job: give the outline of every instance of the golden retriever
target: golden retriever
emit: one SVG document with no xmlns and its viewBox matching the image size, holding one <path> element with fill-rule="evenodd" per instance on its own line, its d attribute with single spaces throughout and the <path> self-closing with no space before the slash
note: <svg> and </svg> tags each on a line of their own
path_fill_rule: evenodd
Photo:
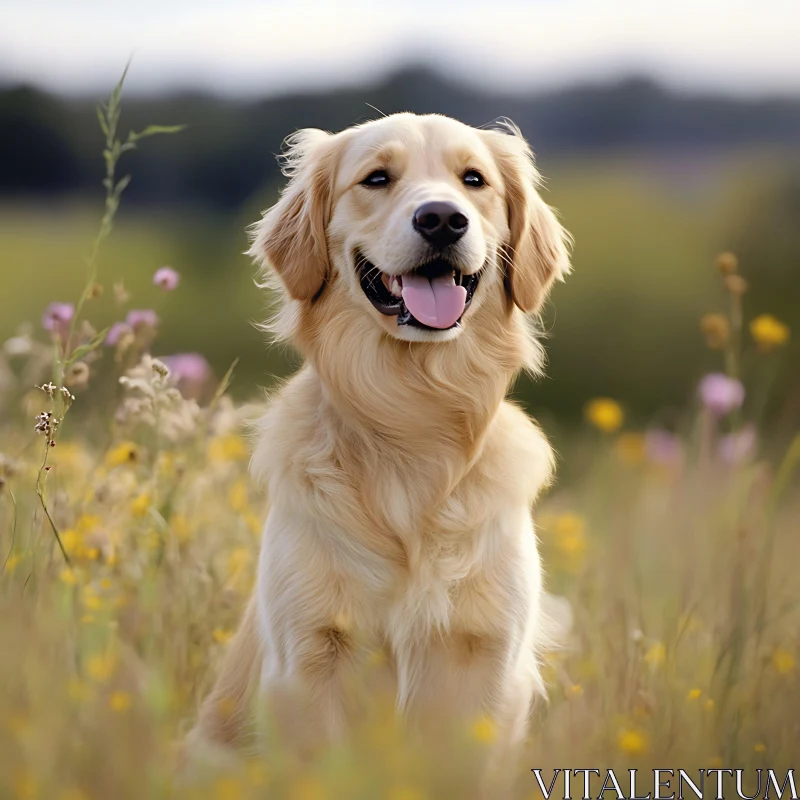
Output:
<svg viewBox="0 0 800 800">
<path fill-rule="evenodd" d="M 530 147 L 515 128 L 476 129 L 444 116 L 402 113 L 332 134 L 304 129 L 290 138 L 284 173 L 291 179 L 280 199 L 255 226 L 251 254 L 263 263 L 280 300 L 270 330 L 299 349 L 306 363 L 272 398 L 260 425 L 252 469 L 268 486 L 270 509 L 263 534 L 256 590 L 189 740 L 235 745 L 252 729 L 252 695 L 258 693 L 284 740 L 302 754 L 344 736 L 357 713 L 356 680 L 371 652 L 382 649 L 397 708 L 404 717 L 420 721 L 490 718 L 496 729 L 495 772 L 524 737 L 532 702 L 543 690 L 539 661 L 548 636 L 539 556 L 531 515 L 532 504 L 551 476 L 553 455 L 540 429 L 504 396 L 521 368 L 539 372 L 543 359 L 530 318 L 541 306 L 552 283 L 569 272 L 568 236 L 536 191 L 540 182 Z"/>
</svg>

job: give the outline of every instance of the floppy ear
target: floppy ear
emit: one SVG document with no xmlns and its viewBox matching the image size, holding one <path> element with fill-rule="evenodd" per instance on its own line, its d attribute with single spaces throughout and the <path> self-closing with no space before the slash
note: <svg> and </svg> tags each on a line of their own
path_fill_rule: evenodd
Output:
<svg viewBox="0 0 800 800">
<path fill-rule="evenodd" d="M 331 213 L 336 150 L 331 145 L 332 135 L 318 129 L 304 129 L 286 139 L 287 150 L 283 157 L 283 173 L 290 179 L 277 204 L 267 211 L 261 221 L 253 225 L 253 242 L 248 254 L 275 270 L 290 296 L 295 300 L 306 301 L 314 299 L 322 290 L 330 274 L 326 229 Z"/>
<path fill-rule="evenodd" d="M 513 302 L 525 313 L 538 311 L 546 298 L 552 284 L 557 279 L 562 280 L 570 272 L 569 247 L 570 238 L 551 209 L 540 197 L 536 190 L 542 181 L 535 167 L 532 150 L 515 126 L 508 124 L 508 134 L 490 130 L 485 132 L 504 182 L 510 234 L 510 240 L 504 254 L 507 289 Z"/>
</svg>

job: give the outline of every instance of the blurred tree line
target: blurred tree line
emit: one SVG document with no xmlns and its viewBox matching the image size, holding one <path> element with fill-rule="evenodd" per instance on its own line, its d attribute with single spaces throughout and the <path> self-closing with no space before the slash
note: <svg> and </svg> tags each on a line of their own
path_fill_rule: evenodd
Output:
<svg viewBox="0 0 800 800">
<path fill-rule="evenodd" d="M 398 111 L 439 112 L 478 126 L 505 115 L 514 120 L 540 152 L 554 157 L 564 153 L 694 150 L 701 153 L 756 145 L 791 146 L 800 142 L 800 99 L 736 99 L 728 97 L 675 94 L 644 78 L 632 78 L 612 85 L 582 86 L 540 95 L 489 93 L 451 82 L 423 67 L 410 67 L 374 85 L 284 95 L 261 100 L 238 100 L 205 94 L 187 93 L 169 97 L 127 98 L 124 121 L 135 130 L 151 123 L 190 125 L 191 134 L 156 141 L 132 158 L 129 166 L 135 177 L 125 201 L 147 204 L 192 205 L 218 211 L 236 209 L 261 188 L 279 180 L 275 158 L 286 135 L 299 127 L 319 127 L 335 131 L 377 115 L 368 103 L 386 114 Z M 28 86 L 0 89 L 0 151 L 7 155 L 0 162 L 0 196 L 28 195 L 39 198 L 96 190 L 103 166 L 98 160 L 101 139 L 90 100 L 60 99 Z"/>
</svg>

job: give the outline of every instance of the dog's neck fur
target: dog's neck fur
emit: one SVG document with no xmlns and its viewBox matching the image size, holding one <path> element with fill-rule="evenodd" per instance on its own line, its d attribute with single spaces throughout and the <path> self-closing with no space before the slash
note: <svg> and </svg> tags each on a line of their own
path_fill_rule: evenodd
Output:
<svg viewBox="0 0 800 800">
<path fill-rule="evenodd" d="M 366 476 L 364 491 L 380 493 L 387 480 L 413 484 L 417 496 L 425 496 L 429 509 L 436 508 L 461 480 L 479 456 L 493 419 L 516 374 L 531 360 L 532 344 L 523 320 L 512 310 L 499 325 L 495 309 L 480 309 L 459 337 L 442 343 L 407 343 L 352 325 L 344 314 L 320 337 L 304 346 L 313 379 L 319 381 L 322 409 L 328 429 L 336 431 L 334 447 L 345 471 Z"/>
</svg>

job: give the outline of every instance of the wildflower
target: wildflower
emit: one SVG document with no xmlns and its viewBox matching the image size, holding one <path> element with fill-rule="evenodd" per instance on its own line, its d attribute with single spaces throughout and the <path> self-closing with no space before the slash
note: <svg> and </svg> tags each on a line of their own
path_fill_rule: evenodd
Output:
<svg viewBox="0 0 800 800">
<path fill-rule="evenodd" d="M 248 457 L 248 451 L 247 446 L 243 438 L 235 434 L 224 434 L 213 438 L 209 443 L 208 448 L 208 457 L 210 461 L 220 463 L 244 460 Z"/>
<path fill-rule="evenodd" d="M 762 753 L 766 751 L 766 745 L 762 743 L 757 743 L 754 747 L 754 752 L 758 753 Z"/>
<path fill-rule="evenodd" d="M 17 800 L 29 800 L 36 797 L 38 793 L 38 785 L 34 774 L 28 770 L 21 770 L 16 775 L 13 782 L 14 794 Z"/>
<path fill-rule="evenodd" d="M 138 449 L 136 444 L 130 441 L 124 441 L 108 452 L 105 461 L 106 466 L 111 469 L 126 464 L 136 462 L 138 455 Z"/>
<path fill-rule="evenodd" d="M 71 365 L 68 369 L 65 375 L 65 383 L 67 387 L 79 389 L 85 388 L 88 383 L 90 375 L 90 369 L 88 364 L 84 361 L 78 361 Z"/>
<path fill-rule="evenodd" d="M 731 274 L 726 276 L 724 280 L 727 290 L 733 295 L 742 296 L 747 292 L 749 287 L 747 281 L 738 274 Z"/>
<path fill-rule="evenodd" d="M 590 423 L 603 432 L 610 433 L 616 431 L 621 427 L 624 420 L 624 413 L 619 403 L 612 399 L 608 398 L 595 398 L 586 405 L 584 412 L 585 417 Z"/>
<path fill-rule="evenodd" d="M 724 348 L 729 341 L 730 333 L 730 326 L 728 320 L 724 315 L 717 313 L 710 313 L 703 316 L 700 323 L 701 330 L 706 339 L 706 343 L 709 348 L 717 350 Z"/>
<path fill-rule="evenodd" d="M 697 391 L 703 404 L 714 416 L 722 416 L 742 406 L 745 396 L 745 389 L 741 382 L 720 373 L 709 373 L 701 380 Z"/>
<path fill-rule="evenodd" d="M 789 327 L 771 315 L 767 314 L 762 314 L 752 320 L 749 326 L 752 337 L 762 352 L 769 352 L 774 349 L 783 345 L 788 341 L 790 334 Z"/>
<path fill-rule="evenodd" d="M 408 786 L 399 786 L 397 787 L 392 787 L 386 796 L 386 800 L 425 800 L 426 795 L 420 790 L 416 788 Z"/>
<path fill-rule="evenodd" d="M 226 644 L 233 637 L 233 632 L 229 630 L 225 630 L 221 628 L 215 628 L 212 634 L 215 641 L 219 644 Z"/>
<path fill-rule="evenodd" d="M 781 675 L 788 675 L 794 672 L 796 666 L 796 662 L 792 653 L 782 647 L 778 647 L 774 651 L 771 658 L 771 663 L 774 669 Z"/>
<path fill-rule="evenodd" d="M 663 643 L 660 642 L 656 642 L 649 647 L 644 656 L 644 660 L 652 667 L 656 667 L 662 664 L 666 658 L 666 649 Z"/>
<path fill-rule="evenodd" d="M 130 294 L 126 289 L 123 282 L 120 281 L 113 284 L 113 290 L 115 301 L 119 306 L 125 305 L 130 299 Z"/>
<path fill-rule="evenodd" d="M 618 737 L 618 746 L 621 751 L 627 755 L 639 755 L 643 753 L 647 750 L 647 740 L 644 734 L 637 730 L 633 729 L 626 729 L 621 731 Z"/>
<path fill-rule="evenodd" d="M 158 316 L 154 310 L 150 309 L 136 309 L 130 311 L 126 317 L 125 324 L 135 332 L 143 328 L 153 328 L 157 327 L 159 320 Z"/>
<path fill-rule="evenodd" d="M 49 305 L 45 311 L 42 320 L 42 324 L 45 330 L 59 337 L 64 338 L 69 331 L 70 324 L 74 316 L 75 310 L 74 306 L 69 303 L 54 302 Z"/>
<path fill-rule="evenodd" d="M 716 259 L 716 266 L 723 275 L 729 275 L 735 273 L 738 267 L 738 260 L 735 254 L 728 252 L 723 252 L 718 255 Z"/>
<path fill-rule="evenodd" d="M 738 464 L 749 460 L 755 453 L 757 442 L 757 436 L 755 426 L 747 424 L 737 431 L 726 435 L 721 438 L 718 445 L 718 455 L 720 460 L 730 465 Z"/>
<path fill-rule="evenodd" d="M 303 776 L 293 785 L 289 794 L 290 800 L 327 800 L 328 794 L 324 786 L 318 779 L 313 777 Z"/>
<path fill-rule="evenodd" d="M 171 291 L 177 288 L 180 281 L 180 277 L 178 272 L 168 266 L 163 266 L 156 271 L 153 278 L 153 283 L 166 291 Z"/>
<path fill-rule="evenodd" d="M 616 439 L 615 448 L 618 454 L 623 461 L 631 465 L 636 465 L 641 464 L 645 456 L 645 437 L 640 433 L 623 433 Z"/>
<path fill-rule="evenodd" d="M 46 438 L 51 439 L 57 430 L 60 424 L 60 419 L 53 415 L 51 412 L 45 411 L 35 417 L 36 422 L 34 429 L 36 433 L 44 434 Z"/>
<path fill-rule="evenodd" d="M 243 787 L 238 779 L 230 777 L 225 777 L 217 780 L 214 785 L 214 796 L 215 800 L 241 800 L 244 796 Z"/>
<path fill-rule="evenodd" d="M 690 690 L 686 698 L 691 701 L 696 700 L 701 696 L 702 692 L 700 688 L 695 688 Z"/>
<path fill-rule="evenodd" d="M 555 539 L 557 548 L 568 560 L 573 570 L 578 568 L 587 548 L 587 541 L 585 531 L 585 520 L 575 513 L 566 513 L 558 516 L 555 521 L 554 526 Z"/>
<path fill-rule="evenodd" d="M 5 571 L 10 574 L 12 574 L 22 559 L 22 557 L 17 553 L 11 553 L 7 558 L 5 562 Z"/>
<path fill-rule="evenodd" d="M 109 705 L 110 709 L 118 713 L 124 713 L 131 707 L 132 701 L 130 694 L 122 691 L 114 691 L 109 698 Z"/>
<path fill-rule="evenodd" d="M 88 795 L 80 789 L 76 787 L 66 788 L 58 797 L 58 800 L 89 800 Z"/>
<path fill-rule="evenodd" d="M 123 336 L 129 333 L 132 333 L 131 328 L 124 322 L 116 322 L 109 329 L 105 339 L 105 343 L 107 346 L 114 347 L 118 345 Z"/>
<path fill-rule="evenodd" d="M 231 507 L 236 513 L 243 513 L 248 505 L 247 490 L 246 483 L 242 480 L 238 480 L 231 488 L 228 496 Z"/>
<path fill-rule="evenodd" d="M 143 517 L 148 511 L 151 505 L 151 497 L 149 493 L 145 492 L 136 497 L 131 504 L 131 513 L 136 517 Z"/>
<path fill-rule="evenodd" d="M 98 654 L 89 658 L 87 662 L 87 672 L 92 679 L 99 683 L 103 683 L 109 680 L 114 673 L 116 668 L 116 658 L 112 653 Z"/>
<path fill-rule="evenodd" d="M 484 744 L 490 744 L 495 741 L 497 734 L 497 730 L 496 725 L 492 719 L 487 716 L 483 716 L 475 720 L 471 727 L 470 733 L 473 739 L 479 743 Z"/>
<path fill-rule="evenodd" d="M 249 549 L 244 547 L 238 547 L 231 552 L 228 559 L 228 575 L 229 579 L 234 578 L 244 570 L 251 561 L 251 554 Z"/>
<path fill-rule="evenodd" d="M 60 580 L 67 586 L 75 586 L 77 583 L 77 577 L 74 571 L 70 568 L 65 568 L 61 570 L 59 576 Z"/>
<path fill-rule="evenodd" d="M 568 697 L 578 697 L 583 696 L 584 692 L 582 685 L 580 683 L 576 683 L 571 685 L 567 688 L 566 693 Z"/>
<path fill-rule="evenodd" d="M 205 387 L 211 376 L 211 368 L 208 362 L 201 353 L 180 353 L 163 357 L 163 362 L 169 367 L 180 390 L 185 397 L 193 398 L 198 396 Z"/>
<path fill-rule="evenodd" d="M 645 451 L 648 462 L 660 466 L 673 466 L 679 463 L 683 456 L 683 447 L 678 437 L 666 430 L 656 428 L 648 431 L 645 435 Z"/>
</svg>

